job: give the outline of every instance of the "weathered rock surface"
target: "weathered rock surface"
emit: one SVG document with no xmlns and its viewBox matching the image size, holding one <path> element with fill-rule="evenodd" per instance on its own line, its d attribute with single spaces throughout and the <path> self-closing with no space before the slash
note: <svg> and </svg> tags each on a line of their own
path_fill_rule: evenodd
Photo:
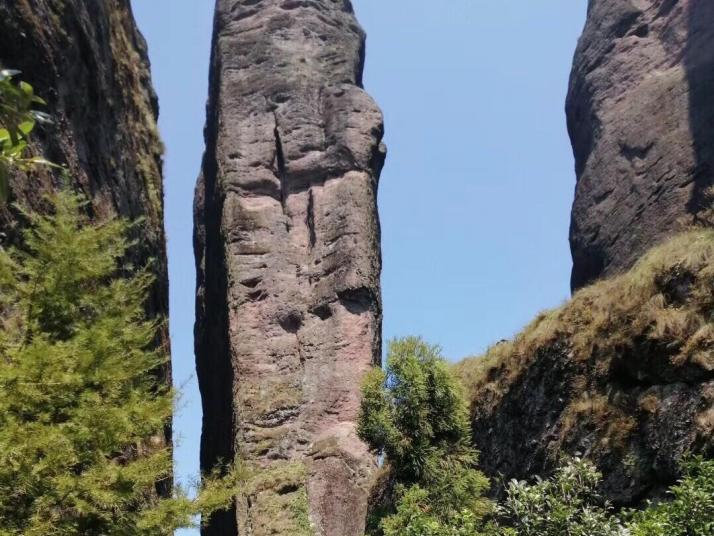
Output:
<svg viewBox="0 0 714 536">
<path fill-rule="evenodd" d="M 204 412 L 201 464 L 208 469 L 218 460 L 239 459 L 262 470 L 234 511 L 216 516 L 204 534 L 316 534 L 328 536 L 363 535 L 370 475 L 376 463 L 355 433 L 361 376 L 381 358 L 380 233 L 376 203 L 377 184 L 385 155 L 381 112 L 361 87 L 365 39 L 348 0 L 219 0 L 216 13 L 203 173 L 196 190 L 195 243 L 198 273 L 196 341 L 197 364 Z"/>
<path fill-rule="evenodd" d="M 612 275 L 630 267 L 648 249 L 678 227 L 678 222 L 684 218 L 689 220 L 707 205 L 705 192 L 714 182 L 714 5 L 710 0 L 590 0 L 585 30 L 576 51 L 567 104 L 568 126 L 573 145 L 578 179 L 570 235 L 574 264 L 571 287 L 577 289 L 603 276 Z"/>
<path fill-rule="evenodd" d="M 0 66 L 23 71 L 21 78 L 34 85 L 37 94 L 49 102 L 46 111 L 53 115 L 54 125 L 36 129 L 35 150 L 52 161 L 67 166 L 73 185 L 91 199 L 91 210 L 98 219 L 118 215 L 132 219 L 143 218 L 140 246 L 134 260 L 142 265 L 152 259 L 158 280 L 149 307 L 154 314 L 168 316 L 168 282 L 163 220 L 162 148 L 157 129 L 158 104 L 151 85 L 149 64 L 145 43 L 136 26 L 128 0 L 0 0 Z M 39 171 L 29 176 L 19 174 L 12 179 L 11 201 L 36 209 L 42 209 L 44 193 L 60 184 L 58 174 Z M 0 225 L 11 241 L 16 235 L 18 218 L 8 203 L 0 209 Z"/>
</svg>

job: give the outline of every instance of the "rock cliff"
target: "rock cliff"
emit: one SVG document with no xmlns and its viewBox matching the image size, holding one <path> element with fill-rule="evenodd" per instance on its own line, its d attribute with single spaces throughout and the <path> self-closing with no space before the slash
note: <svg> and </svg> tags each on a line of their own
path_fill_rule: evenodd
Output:
<svg viewBox="0 0 714 536">
<path fill-rule="evenodd" d="M 381 358 L 380 233 L 376 204 L 377 184 L 385 156 L 381 111 L 361 87 L 365 40 L 348 0 L 218 0 L 216 11 L 206 132 L 206 151 L 195 203 L 195 246 L 198 275 L 196 341 L 197 366 L 204 413 L 201 462 L 206 469 L 218 460 L 237 460 L 260 470 L 233 511 L 214 517 L 205 534 L 362 536 L 364 527 L 370 476 L 376 463 L 355 434 L 361 376 Z"/>
<path fill-rule="evenodd" d="M 132 219 L 144 218 L 139 247 L 134 261 L 141 264 L 153 260 L 157 280 L 149 308 L 153 314 L 168 316 L 168 276 L 163 221 L 162 148 L 157 129 L 158 104 L 151 85 L 149 65 L 145 42 L 137 29 L 128 0 L 0 0 L 0 66 L 23 71 L 21 78 L 34 86 L 36 93 L 49 102 L 45 110 L 53 116 L 54 125 L 36 129 L 34 151 L 57 163 L 67 165 L 73 186 L 91 199 L 90 209 L 98 219 L 118 215 Z M 44 194 L 62 181 L 57 174 L 41 171 L 30 176 L 16 175 L 11 182 L 11 202 L 42 210 Z M 0 209 L 0 225 L 10 241 L 14 239 L 21 220 L 10 203 Z M 169 345 L 165 331 L 163 343 Z"/>
<path fill-rule="evenodd" d="M 632 266 L 643 253 L 677 228 L 681 220 L 690 220 L 709 203 L 705 192 L 714 182 L 714 99 L 714 4 L 710 0 L 590 0 L 587 21 L 576 51 L 567 103 L 568 125 L 576 160 L 577 184 L 570 235 L 574 265 L 571 285 L 577 289 L 601 277 L 618 273 Z"/>
<path fill-rule="evenodd" d="M 481 461 L 488 475 L 523 479 L 552 472 L 565 454 L 590 457 L 604 474 L 604 494 L 618 505 L 638 505 L 646 498 L 657 497 L 679 477 L 679 461 L 686 452 L 714 453 L 714 377 L 711 285 L 714 235 L 706 230 L 683 232 L 711 215 L 709 188 L 714 180 L 714 4 L 707 0 L 590 0 L 585 29 L 577 48 L 567 101 L 568 124 L 576 161 L 577 184 L 570 235 L 574 262 L 572 285 L 576 292 L 572 300 L 559 309 L 542 314 L 515 339 L 495 346 L 484 357 L 468 360 L 458 366 L 471 398 L 474 439 L 482 454 Z"/>
</svg>

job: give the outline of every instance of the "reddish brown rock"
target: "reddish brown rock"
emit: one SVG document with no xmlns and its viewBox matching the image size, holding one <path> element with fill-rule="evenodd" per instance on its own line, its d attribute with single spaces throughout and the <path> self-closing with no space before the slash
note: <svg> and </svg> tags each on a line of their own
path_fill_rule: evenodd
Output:
<svg viewBox="0 0 714 536">
<path fill-rule="evenodd" d="M 567 104 L 568 124 L 576 161 L 577 184 L 570 236 L 574 263 L 571 286 L 577 289 L 603 276 L 612 275 L 630 267 L 645 251 L 709 205 L 705 192 L 714 182 L 714 6 L 710 0 L 590 0 L 587 22 L 576 52 Z"/>
<path fill-rule="evenodd" d="M 201 464 L 208 468 L 219 459 L 238 459 L 261 470 L 233 511 L 216 517 L 204 534 L 316 534 L 328 536 L 359 536 L 363 534 L 370 475 L 376 463 L 355 433 L 361 376 L 381 359 L 380 234 L 376 203 L 377 185 L 385 153 L 381 112 L 361 87 L 365 39 L 348 0 L 219 0 L 216 14 L 204 164 L 196 195 L 196 251 L 198 274 L 196 341 L 197 362 L 204 412 Z"/>
</svg>

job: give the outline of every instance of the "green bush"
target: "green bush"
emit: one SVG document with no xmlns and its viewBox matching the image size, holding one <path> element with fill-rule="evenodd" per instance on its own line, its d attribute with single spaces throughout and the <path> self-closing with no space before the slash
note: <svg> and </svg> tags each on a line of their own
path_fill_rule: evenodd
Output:
<svg viewBox="0 0 714 536">
<path fill-rule="evenodd" d="M 508 528 L 502 529 L 502 534 L 516 536 L 614 536 L 627 534 L 622 524 L 613 514 L 611 506 L 599 496 L 597 489 L 602 478 L 593 465 L 586 461 L 574 459 L 557 470 L 554 476 L 547 480 L 539 479 L 533 484 L 512 480 L 507 487 L 505 500 L 498 508 L 499 517 Z"/>
<path fill-rule="evenodd" d="M 490 502 L 482 497 L 489 485 L 485 476 L 476 469 L 478 456 L 472 445 L 467 409 L 460 389 L 438 349 L 417 338 L 406 338 L 390 342 L 385 370 L 372 370 L 363 384 L 361 410 L 358 429 L 360 436 L 371 448 L 385 456 L 397 484 L 394 494 L 396 512 L 381 522 L 385 535 L 410 534 L 465 534 L 468 526 L 475 526 L 491 508 Z M 422 525 L 433 532 L 419 532 Z"/>
<path fill-rule="evenodd" d="M 455 510 L 446 518 L 433 511 L 430 505 L 431 501 L 428 492 L 417 485 L 401 490 L 395 513 L 385 518 L 382 523 L 382 528 L 385 536 L 475 536 L 482 533 L 482 519 L 472 511 L 465 509 L 459 511 Z"/>
<path fill-rule="evenodd" d="M 683 479 L 669 490 L 673 500 L 655 505 L 651 504 L 645 511 L 633 513 L 630 525 L 632 536 L 714 536 L 714 460 L 708 460 L 698 457 L 684 463 L 685 473 Z"/>
<path fill-rule="evenodd" d="M 669 491 L 673 500 L 649 505 L 645 510 L 625 512 L 621 515 L 614 513 L 610 505 L 599 496 L 597 489 L 600 484 L 601 476 L 589 462 L 576 459 L 560 468 L 550 480 L 537 480 L 534 484 L 512 481 L 507 488 L 507 497 L 498 508 L 500 518 L 505 528 L 501 529 L 504 536 L 684 536 L 714 536 L 714 460 L 695 458 L 684 463 L 685 474 L 682 480 Z"/>
</svg>

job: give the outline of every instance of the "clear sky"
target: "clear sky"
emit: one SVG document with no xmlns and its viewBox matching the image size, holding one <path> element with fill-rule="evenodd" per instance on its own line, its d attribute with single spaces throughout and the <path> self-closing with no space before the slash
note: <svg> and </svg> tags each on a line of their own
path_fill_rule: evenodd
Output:
<svg viewBox="0 0 714 536">
<path fill-rule="evenodd" d="M 557 305 L 567 298 L 571 264 L 567 236 L 575 178 L 563 111 L 571 60 L 584 20 L 588 0 L 352 0 L 368 38 L 365 86 L 384 110 L 389 154 L 381 182 L 379 200 L 383 234 L 384 339 L 415 333 L 441 345 L 450 360 L 478 353 L 497 341 L 512 336 L 540 310 Z M 161 107 L 160 128 L 167 148 L 165 174 L 171 296 L 171 329 L 175 377 L 184 394 L 175 426 L 179 442 L 177 462 L 179 477 L 197 474 L 201 411 L 195 379 L 192 335 L 194 314 L 194 269 L 192 247 L 192 199 L 194 185 L 200 166 L 213 6 L 213 0 L 131 0 L 140 26 L 148 41 L 154 80 Z"/>
</svg>

